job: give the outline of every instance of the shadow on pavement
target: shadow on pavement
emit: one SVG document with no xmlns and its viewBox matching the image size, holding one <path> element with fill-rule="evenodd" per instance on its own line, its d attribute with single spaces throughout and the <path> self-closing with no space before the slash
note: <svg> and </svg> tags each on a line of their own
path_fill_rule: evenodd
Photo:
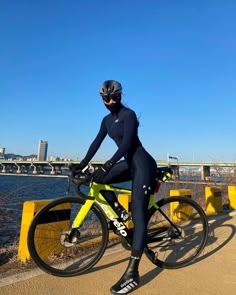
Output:
<svg viewBox="0 0 236 295">
<path fill-rule="evenodd" d="M 112 267 L 119 264 L 127 261 L 128 263 L 129 258 L 124 258 L 119 260 L 118 260 L 110 263 L 99 266 L 95 266 L 91 269 L 84 273 L 84 274 L 91 273 L 105 269 Z"/>
<path fill-rule="evenodd" d="M 236 229 L 235 225 L 229 222 L 234 218 L 232 216 L 223 214 L 225 215 L 218 216 L 220 215 L 208 217 L 209 227 L 209 235 L 207 243 L 202 253 L 194 262 L 189 264 L 189 265 L 197 263 L 204 259 L 205 259 L 219 251 L 232 240 L 236 233 Z M 147 284 L 152 280 L 165 269 L 157 267 L 156 268 L 142 276 L 141 281 L 141 286 Z"/>
<path fill-rule="evenodd" d="M 140 281 L 140 287 L 145 285 L 149 283 L 151 281 L 156 278 L 156 276 L 160 274 L 160 273 L 165 270 L 158 267 L 155 268 L 147 273 L 145 275 L 141 276 Z"/>
<path fill-rule="evenodd" d="M 144 275 L 143 274 L 140 278 L 140 286 L 143 286 L 147 284 L 154 279 L 155 279 L 156 276 L 164 270 L 158 267 L 156 267 L 153 265 L 155 268 Z M 106 264 L 104 264 L 100 266 L 96 266 L 94 267 L 84 274 L 89 273 L 97 272 L 98 271 L 112 267 L 121 263 L 127 262 L 127 265 L 124 266 L 124 272 L 128 264 L 129 258 L 130 257 L 128 257 Z"/>
<path fill-rule="evenodd" d="M 208 217 L 209 229 L 209 235 L 207 243 L 202 253 L 194 262 L 195 263 L 207 258 L 220 250 L 231 241 L 231 239 L 235 236 L 236 232 L 236 228 L 234 224 L 230 223 L 229 221 L 233 219 L 233 217 L 229 215 L 225 215 L 223 216 L 212 216 Z"/>
<path fill-rule="evenodd" d="M 234 218 L 229 215 L 224 213 L 224 215 L 219 214 L 214 216 L 208 216 L 209 230 L 209 235 L 207 243 L 203 251 L 199 257 L 191 263 L 189 265 L 197 263 L 205 259 L 219 251 L 228 243 L 229 243 L 236 233 L 236 229 L 235 225 L 229 222 Z M 141 277 L 141 286 L 147 284 L 152 280 L 165 269 L 153 266 L 156 267 Z M 128 257 L 109 263 L 94 267 L 85 273 L 92 273 L 104 269 L 109 268 L 124 262 L 128 261 Z"/>
</svg>

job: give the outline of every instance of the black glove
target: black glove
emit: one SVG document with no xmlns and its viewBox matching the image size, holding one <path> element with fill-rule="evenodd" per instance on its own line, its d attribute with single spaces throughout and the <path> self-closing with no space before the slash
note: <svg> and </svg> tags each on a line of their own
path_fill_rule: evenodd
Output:
<svg viewBox="0 0 236 295">
<path fill-rule="evenodd" d="M 103 180 L 104 178 L 111 169 L 113 165 L 110 161 L 107 161 L 107 162 L 96 170 L 95 171 L 93 175 L 93 180 L 98 183 L 103 183 Z"/>
<path fill-rule="evenodd" d="M 70 163 L 69 168 L 71 171 L 71 175 L 73 178 L 77 175 L 75 174 L 78 174 L 87 166 L 88 162 L 84 160 L 83 160 L 78 164 L 71 164 Z"/>
</svg>

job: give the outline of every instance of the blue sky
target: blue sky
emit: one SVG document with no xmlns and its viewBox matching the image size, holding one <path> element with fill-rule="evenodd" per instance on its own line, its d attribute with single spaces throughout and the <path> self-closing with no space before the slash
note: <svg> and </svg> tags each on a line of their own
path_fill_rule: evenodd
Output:
<svg viewBox="0 0 236 295">
<path fill-rule="evenodd" d="M 168 154 L 179 157 L 179 161 L 236 161 L 236 119 L 236 0 L 230 0 L 122 0 L 118 1 L 106 0 L 63 0 L 37 1 L 27 0 L 0 0 L 0 102 L 1 108 L 0 147 L 6 147 L 6 153 L 16 153 L 24 155 L 37 153 L 39 139 L 49 141 L 48 156 L 57 156 L 81 160 L 100 127 L 100 122 L 107 112 L 98 93 L 99 86 L 105 79 L 116 79 L 122 83 L 124 90 L 123 103 L 135 110 L 140 122 L 139 136 L 145 148 L 158 160 L 166 160 Z M 107 138 L 94 160 L 108 160 L 116 148 L 111 139 Z"/>
</svg>

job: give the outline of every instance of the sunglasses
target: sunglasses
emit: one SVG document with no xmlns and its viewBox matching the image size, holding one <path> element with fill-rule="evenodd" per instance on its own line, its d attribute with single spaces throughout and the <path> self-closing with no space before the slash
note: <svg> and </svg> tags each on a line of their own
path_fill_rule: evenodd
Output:
<svg viewBox="0 0 236 295">
<path fill-rule="evenodd" d="M 120 94 L 109 94 L 105 95 L 102 95 L 102 98 L 104 102 L 109 103 L 111 99 L 112 100 L 115 102 L 116 102 L 120 100 Z"/>
</svg>

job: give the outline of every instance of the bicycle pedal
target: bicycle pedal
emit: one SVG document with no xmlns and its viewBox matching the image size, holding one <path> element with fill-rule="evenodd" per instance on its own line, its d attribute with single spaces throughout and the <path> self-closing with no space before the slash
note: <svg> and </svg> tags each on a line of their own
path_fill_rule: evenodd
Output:
<svg viewBox="0 0 236 295">
<path fill-rule="evenodd" d="M 108 221 L 107 226 L 108 224 L 108 230 L 114 230 L 115 228 L 112 222 Z"/>
<path fill-rule="evenodd" d="M 112 222 L 108 222 L 108 230 L 112 230 L 116 235 L 121 235 L 118 230 L 114 225 Z"/>
<path fill-rule="evenodd" d="M 114 234 L 119 235 L 117 236 L 122 236 L 120 232 L 119 233 L 119 229 L 118 231 L 115 227 L 113 230 Z"/>
</svg>

